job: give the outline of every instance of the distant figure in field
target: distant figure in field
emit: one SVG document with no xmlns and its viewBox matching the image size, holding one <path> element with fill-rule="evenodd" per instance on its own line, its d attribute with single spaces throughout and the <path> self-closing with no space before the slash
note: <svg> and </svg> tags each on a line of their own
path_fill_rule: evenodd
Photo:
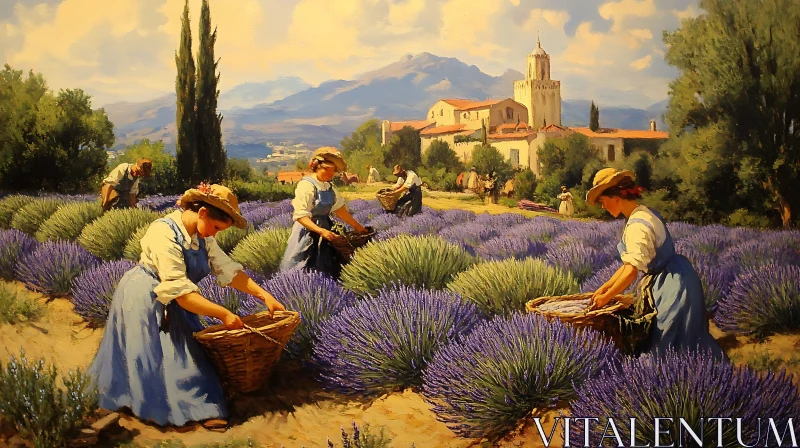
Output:
<svg viewBox="0 0 800 448">
<path fill-rule="evenodd" d="M 467 189 L 473 190 L 477 188 L 478 186 L 478 177 L 477 172 L 475 167 L 472 167 L 468 178 L 467 185 Z"/>
<path fill-rule="evenodd" d="M 573 202 L 573 198 L 570 192 L 568 191 L 566 186 L 561 186 L 562 193 L 558 195 L 558 199 L 560 199 L 561 203 L 559 207 L 559 214 L 566 216 L 572 216 L 574 212 Z"/>
<path fill-rule="evenodd" d="M 124 163 L 119 164 L 103 181 L 103 185 L 101 189 L 102 209 L 107 211 L 113 208 L 117 209 L 135 207 L 137 202 L 139 179 L 142 177 L 150 177 L 152 170 L 152 162 L 148 159 L 144 158 L 138 160 L 136 164 Z"/>
<path fill-rule="evenodd" d="M 371 165 L 367 165 L 368 176 L 367 180 L 367 184 L 372 184 L 378 182 L 380 182 L 380 174 L 376 168 Z"/>
</svg>

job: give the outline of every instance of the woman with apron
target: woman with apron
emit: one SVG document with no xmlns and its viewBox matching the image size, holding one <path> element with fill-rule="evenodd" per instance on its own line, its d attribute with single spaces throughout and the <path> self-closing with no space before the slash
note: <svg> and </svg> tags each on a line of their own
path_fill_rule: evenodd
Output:
<svg viewBox="0 0 800 448">
<path fill-rule="evenodd" d="M 568 190 L 566 186 L 562 185 L 561 188 L 561 194 L 558 195 L 558 198 L 561 202 L 559 208 L 559 214 L 566 216 L 572 216 L 574 211 L 572 194 Z"/>
<path fill-rule="evenodd" d="M 591 301 L 591 309 L 602 308 L 612 299 L 626 289 L 637 277 L 637 270 L 645 273 L 639 285 L 640 299 L 649 301 L 656 310 L 655 323 L 651 337 L 642 351 L 658 355 L 663 354 L 670 348 L 677 351 L 705 349 L 718 359 L 726 359 L 722 349 L 710 334 L 701 280 L 688 259 L 676 253 L 672 238 L 662 218 L 657 212 L 637 203 L 643 189 L 635 183 L 633 174 L 630 170 L 619 171 L 613 168 L 606 168 L 597 173 L 593 182 L 593 187 L 587 194 L 587 203 L 593 205 L 599 202 L 614 218 L 623 213 L 627 221 L 618 249 L 623 265 L 612 277 L 593 294 Z"/>
<path fill-rule="evenodd" d="M 294 222 L 285 253 L 280 266 L 281 271 L 296 269 L 307 269 L 320 271 L 338 280 L 344 259 L 329 242 L 335 241 L 343 237 L 331 231 L 333 224 L 330 214 L 334 213 L 358 233 L 368 233 L 368 230 L 354 219 L 344 205 L 344 200 L 333 188 L 330 182 L 338 171 L 345 171 L 346 164 L 338 149 L 331 147 L 322 147 L 313 153 L 309 165 L 311 174 L 302 178 L 297 185 L 292 203 L 294 209 L 293 216 Z"/>
<path fill-rule="evenodd" d="M 228 188 L 218 185 L 202 185 L 197 189 L 189 189 L 178 202 L 178 210 L 152 223 L 141 241 L 142 253 L 138 264 L 124 275 L 115 290 L 100 347 L 89 371 L 97 386 L 100 407 L 111 410 L 127 407 L 139 418 L 164 426 L 169 425 L 181 426 L 193 421 L 203 421 L 206 428 L 217 429 L 226 427 L 227 410 L 222 386 L 216 371 L 200 345 L 193 337 L 193 333 L 203 329 L 198 315 L 216 317 L 229 329 L 241 328 L 243 324 L 239 316 L 203 297 L 199 292 L 198 283 L 209 274 L 214 274 L 218 285 L 234 287 L 263 301 L 271 313 L 284 308 L 276 299 L 247 276 L 242 266 L 229 258 L 219 247 L 214 236 L 231 225 L 246 229 L 246 221 L 241 215 L 237 199 Z"/>
<path fill-rule="evenodd" d="M 394 166 L 393 174 L 399 178 L 393 189 L 394 192 L 406 192 L 397 202 L 395 210 L 395 214 L 399 216 L 412 216 L 420 212 L 422 207 L 422 192 L 421 188 L 422 182 L 418 175 L 414 172 L 410 170 L 406 170 L 398 164 Z"/>
</svg>

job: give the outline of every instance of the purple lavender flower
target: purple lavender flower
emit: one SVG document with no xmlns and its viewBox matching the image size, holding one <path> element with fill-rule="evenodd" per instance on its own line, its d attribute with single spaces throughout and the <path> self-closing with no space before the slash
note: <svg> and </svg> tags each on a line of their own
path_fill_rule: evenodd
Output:
<svg viewBox="0 0 800 448">
<path fill-rule="evenodd" d="M 369 225 L 370 226 L 379 231 L 385 230 L 395 226 L 401 223 L 401 219 L 397 216 L 393 214 L 386 213 L 377 215 L 372 219 L 368 221 Z"/>
<path fill-rule="evenodd" d="M 476 216 L 473 222 L 480 224 L 487 225 L 498 229 L 507 228 L 525 223 L 529 220 L 524 215 L 517 213 L 510 213 L 494 214 L 484 213 Z"/>
<path fill-rule="evenodd" d="M 782 230 L 784 231 L 770 232 L 763 236 L 768 241 L 775 245 L 792 249 L 796 251 L 800 251 L 800 231 L 796 230 Z"/>
<path fill-rule="evenodd" d="M 732 266 L 736 266 L 740 268 L 757 267 L 770 263 L 781 264 L 800 265 L 800 253 L 789 247 L 781 247 L 776 245 L 769 239 L 758 239 L 744 242 L 729 248 L 722 253 L 719 258 L 720 262 Z"/>
<path fill-rule="evenodd" d="M 114 292 L 118 284 L 127 271 L 137 264 L 127 260 L 119 261 L 105 262 L 95 267 L 86 269 L 75 279 L 70 292 L 75 311 L 86 321 L 95 326 L 103 326 L 107 319 Z"/>
<path fill-rule="evenodd" d="M 540 256 L 546 252 L 546 245 L 540 241 L 533 242 L 523 236 L 514 237 L 504 236 L 500 236 L 491 239 L 479 246 L 476 250 L 476 254 L 480 257 L 487 260 L 502 260 L 511 258 L 522 259 L 528 257 L 536 257 Z"/>
<path fill-rule="evenodd" d="M 457 209 L 449 209 L 442 212 L 441 218 L 449 225 L 458 224 L 462 224 L 470 222 L 475 219 L 475 213 L 467 210 Z"/>
<path fill-rule="evenodd" d="M 420 214 L 410 217 L 402 221 L 402 223 L 395 227 L 399 232 L 417 236 L 436 234 L 445 224 L 442 219 L 434 215 L 420 213 Z"/>
<path fill-rule="evenodd" d="M 490 239 L 499 235 L 496 229 L 488 226 L 475 223 L 468 223 L 464 224 L 459 224 L 444 228 L 439 231 L 439 235 L 447 241 L 456 244 L 463 244 L 471 246 L 477 246 Z"/>
<path fill-rule="evenodd" d="M 715 257 L 707 255 L 703 256 L 701 255 L 691 262 L 699 276 L 703 285 L 704 296 L 707 311 L 712 314 L 716 313 L 718 304 L 721 300 L 725 300 L 738 271 L 738 267 L 734 266 L 727 262 L 721 262 Z"/>
<path fill-rule="evenodd" d="M 292 199 L 286 199 L 281 201 L 273 203 L 273 207 L 278 210 L 280 210 L 280 213 L 289 213 L 289 214 L 293 213 L 294 209 L 292 205 Z"/>
<path fill-rule="evenodd" d="M 146 197 L 139 200 L 139 206 L 158 212 L 163 212 L 171 207 L 175 207 L 176 202 L 181 198 L 181 195 L 161 195 L 160 194 Z"/>
<path fill-rule="evenodd" d="M 718 327 L 723 330 L 762 337 L 779 331 L 800 329 L 800 267 L 796 266 L 768 263 L 757 267 L 745 267 L 736 278 L 727 295 L 719 304 L 714 320 Z"/>
<path fill-rule="evenodd" d="M 555 219 L 544 217 L 536 217 L 521 224 L 514 226 L 502 231 L 502 235 L 507 236 L 523 236 L 533 241 L 549 242 L 561 232 L 565 230 L 561 221 Z"/>
<path fill-rule="evenodd" d="M 267 308 L 260 300 L 250 295 L 231 287 L 222 287 L 217 285 L 215 276 L 209 275 L 199 282 L 198 286 L 202 295 L 212 302 L 222 306 L 241 317 L 256 313 Z M 219 319 L 207 316 L 203 316 L 199 319 L 206 326 L 218 325 L 222 323 Z M 264 278 L 259 276 L 251 271 L 244 270 L 252 278 Z"/>
<path fill-rule="evenodd" d="M 422 373 L 437 350 L 446 343 L 457 339 L 470 331 L 479 320 L 475 306 L 464 301 L 456 294 L 442 291 L 431 291 L 403 286 L 390 286 L 379 291 L 377 297 L 373 297 L 343 311 L 322 324 L 319 341 L 314 352 L 315 361 L 322 369 L 322 377 L 327 387 L 339 389 L 348 393 L 372 393 L 413 386 L 419 386 L 422 381 Z"/>
<path fill-rule="evenodd" d="M 599 251 L 590 247 L 587 247 L 579 243 L 568 243 L 560 245 L 556 243 L 552 243 L 548 246 L 545 258 L 550 264 L 572 273 L 579 283 L 583 283 L 588 278 L 595 272 L 603 268 L 612 262 L 613 258 L 606 252 Z"/>
<path fill-rule="evenodd" d="M 798 432 L 797 411 L 800 407 L 800 394 L 787 373 L 758 373 L 749 368 L 736 367 L 730 363 L 715 360 L 708 353 L 679 352 L 669 351 L 659 358 L 649 355 L 628 359 L 577 387 L 576 398 L 570 404 L 572 418 L 601 418 L 590 426 L 590 446 L 603 442 L 602 437 L 609 417 L 615 420 L 621 439 L 627 444 L 631 439 L 629 420 L 636 417 L 636 446 L 654 446 L 655 418 L 670 418 L 675 420 L 661 426 L 673 428 L 668 444 L 675 446 L 698 446 L 687 430 L 681 431 L 682 439 L 676 440 L 678 419 L 682 418 L 704 442 L 704 446 L 742 446 L 737 440 L 736 422 L 726 422 L 722 445 L 717 445 L 717 422 L 706 421 L 702 433 L 699 419 L 726 416 L 742 418 L 742 443 L 753 447 L 759 439 L 757 421 L 762 421 L 761 438 L 770 433 L 765 418 L 771 418 L 782 432 L 790 419 L 794 419 L 795 432 Z M 583 424 L 571 426 L 571 439 L 584 443 Z M 662 447 L 665 439 L 662 432 Z"/>
<path fill-rule="evenodd" d="M 352 212 L 356 212 L 370 210 L 370 211 L 377 210 L 382 210 L 380 203 L 376 200 L 371 200 L 369 201 L 361 199 L 356 199 L 349 201 L 346 205 L 348 210 Z"/>
<path fill-rule="evenodd" d="M 35 250 L 38 244 L 35 240 L 28 235 L 16 229 L 0 230 L 0 278 L 7 280 L 13 280 L 15 275 L 15 270 L 19 260 Z"/>
<path fill-rule="evenodd" d="M 243 214 L 248 213 L 255 209 L 263 207 L 271 207 L 270 203 L 259 200 L 253 201 L 247 201 L 239 203 L 240 212 Z"/>
<path fill-rule="evenodd" d="M 305 359 L 310 357 L 321 334 L 321 325 L 328 319 L 342 311 L 342 309 L 355 303 L 356 296 L 351 292 L 344 289 L 333 279 L 319 272 L 298 270 L 279 273 L 263 284 L 264 288 L 288 309 L 299 311 L 302 317 L 302 321 L 287 345 L 287 349 L 294 358 Z"/>
<path fill-rule="evenodd" d="M 37 249 L 21 258 L 16 267 L 16 277 L 30 288 L 41 293 L 53 296 L 62 296 L 67 294 L 71 288 L 73 281 L 85 270 L 99 265 L 99 260 L 82 247 L 72 242 L 48 241 L 38 246 Z"/>
<path fill-rule="evenodd" d="M 276 209 L 266 204 L 258 204 L 260 205 L 249 207 L 246 211 L 242 210 L 242 214 L 249 224 L 255 227 L 259 226 L 263 223 L 277 214 Z"/>
<path fill-rule="evenodd" d="M 421 213 L 419 214 L 426 214 L 424 215 L 434 216 L 438 218 L 442 218 L 443 211 L 438 209 L 431 208 L 423 205 L 421 209 Z"/>
<path fill-rule="evenodd" d="M 581 293 L 594 292 L 611 278 L 618 269 L 622 266 L 622 262 L 619 260 L 614 260 L 607 266 L 597 271 L 590 277 L 585 280 L 581 288 Z M 622 294 L 634 294 L 638 283 L 642 276 L 641 272 L 637 271 L 637 276 L 630 286 L 623 291 Z"/>
<path fill-rule="evenodd" d="M 509 318 L 497 318 L 480 324 L 461 341 L 451 343 L 437 353 L 424 374 L 424 398 L 431 403 L 438 418 L 461 437 L 498 439 L 515 426 L 518 421 L 529 415 L 534 408 L 547 406 L 555 396 L 566 400 L 574 396 L 574 387 L 618 362 L 619 354 L 613 344 L 593 330 L 581 331 L 557 321 L 549 322 L 540 316 L 532 314 L 516 314 Z"/>
<path fill-rule="evenodd" d="M 682 245 L 700 252 L 714 255 L 718 255 L 727 249 L 731 243 L 730 237 L 728 232 L 716 231 L 708 232 L 704 231 L 687 238 L 683 241 Z"/>
<path fill-rule="evenodd" d="M 289 228 L 293 226 L 294 222 L 293 218 L 292 213 L 280 213 L 265 221 L 264 223 L 257 227 L 258 231 L 270 228 Z"/>
<path fill-rule="evenodd" d="M 698 226 L 686 222 L 680 221 L 674 221 L 666 224 L 668 231 L 675 241 L 679 241 L 687 238 L 695 234 L 701 230 Z"/>
<path fill-rule="evenodd" d="M 586 246 L 600 250 L 615 246 L 609 234 L 598 229 L 587 226 L 578 228 L 567 230 L 554 239 L 550 246 L 559 246 L 569 244 L 577 244 Z"/>
</svg>

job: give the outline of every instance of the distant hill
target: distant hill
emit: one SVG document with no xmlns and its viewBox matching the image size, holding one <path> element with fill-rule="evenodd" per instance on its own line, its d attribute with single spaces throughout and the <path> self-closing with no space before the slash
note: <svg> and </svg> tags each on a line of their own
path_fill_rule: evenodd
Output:
<svg viewBox="0 0 800 448">
<path fill-rule="evenodd" d="M 407 56 L 382 68 L 364 73 L 351 80 L 331 80 L 312 88 L 298 78 L 279 78 L 273 81 L 241 84 L 220 95 L 220 109 L 223 116 L 223 137 L 230 156 L 253 158 L 270 154 L 268 143 L 286 141 L 313 145 L 336 144 L 363 122 L 371 118 L 394 120 L 422 119 L 431 105 L 440 98 L 464 98 L 482 100 L 493 98 L 513 97 L 513 81 L 525 78 L 523 74 L 515 70 L 508 70 L 501 76 L 488 76 L 474 65 L 468 65 L 456 59 L 423 53 Z M 137 103 L 124 102 L 106 105 L 105 109 L 114 125 L 118 148 L 144 138 L 164 141 L 166 147 L 174 151 L 175 121 L 175 94 L 170 94 L 148 101 Z M 600 122 L 602 126 L 636 129 L 648 129 L 650 119 L 659 117 L 666 108 L 666 100 L 645 109 L 600 106 Z M 569 126 L 588 125 L 590 100 L 562 100 L 562 123 Z M 665 130 L 666 126 L 661 119 L 657 127 Z"/>
</svg>

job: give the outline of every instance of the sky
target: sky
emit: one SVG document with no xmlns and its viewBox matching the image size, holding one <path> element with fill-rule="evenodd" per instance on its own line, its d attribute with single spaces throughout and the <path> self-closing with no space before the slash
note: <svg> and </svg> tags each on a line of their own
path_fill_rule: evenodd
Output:
<svg viewBox="0 0 800 448">
<path fill-rule="evenodd" d="M 455 57 L 495 77 L 512 68 L 524 73 L 525 56 L 536 48 L 537 35 L 543 48 L 551 55 L 551 78 L 562 81 L 562 99 L 593 99 L 603 105 L 646 107 L 667 97 L 670 82 L 678 73 L 664 61 L 663 31 L 678 29 L 681 20 L 699 15 L 698 0 L 227 0 L 210 0 L 212 25 L 217 27 L 216 54 L 219 58 L 220 90 L 224 92 L 244 82 L 260 82 L 286 76 L 297 76 L 313 86 L 332 79 L 348 79 L 396 61 L 409 54 L 426 52 L 445 57 Z M 94 108 L 117 101 L 143 101 L 174 92 L 175 66 L 184 0 L 1 0 L 0 5 L 0 56 L 12 68 L 42 73 L 51 89 L 82 88 L 92 96 Z M 193 41 L 196 45 L 201 0 L 190 0 Z"/>
</svg>

